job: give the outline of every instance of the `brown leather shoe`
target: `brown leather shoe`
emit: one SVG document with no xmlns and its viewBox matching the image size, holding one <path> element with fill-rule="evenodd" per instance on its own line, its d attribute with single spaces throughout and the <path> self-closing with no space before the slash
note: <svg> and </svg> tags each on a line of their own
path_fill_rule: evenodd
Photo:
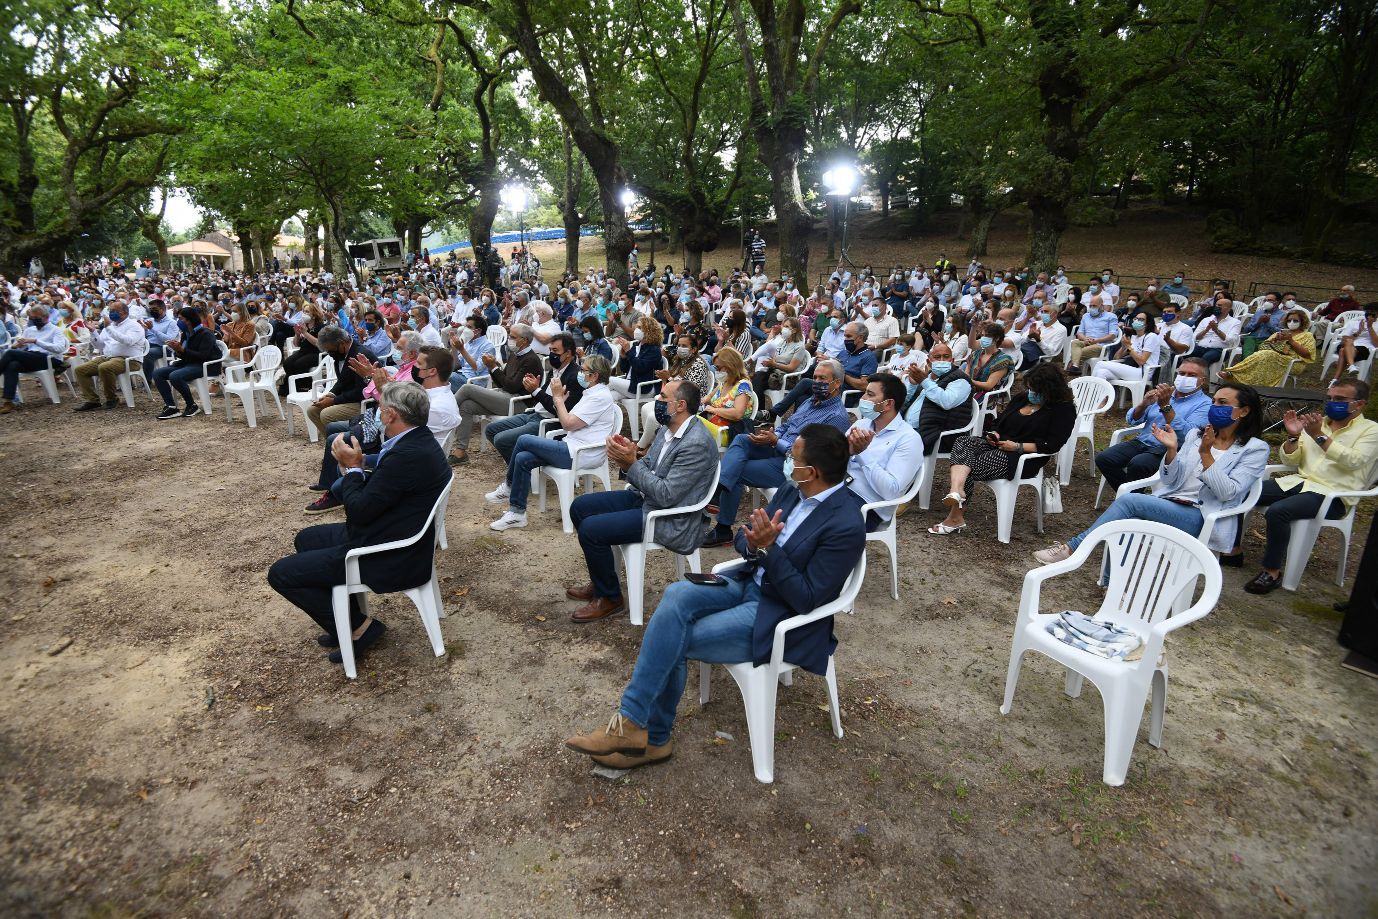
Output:
<svg viewBox="0 0 1378 919">
<path fill-rule="evenodd" d="M 592 622 L 613 615 L 626 612 L 625 602 L 620 597 L 615 599 L 611 598 L 595 598 L 574 612 L 571 616 L 571 620 L 576 623 L 583 623 Z"/>
<path fill-rule="evenodd" d="M 576 735 L 566 740 L 566 747 L 591 756 L 604 756 L 617 753 L 639 756 L 646 753 L 647 732 L 645 728 L 639 727 L 618 712 L 613 715 L 606 727 L 581 735 Z"/>
<path fill-rule="evenodd" d="M 577 588 L 567 588 L 566 595 L 570 600 L 587 601 L 594 599 L 594 585 L 589 581 L 585 586 Z"/>
<path fill-rule="evenodd" d="M 618 753 L 591 757 L 595 763 L 614 769 L 629 769 L 641 767 L 658 765 L 668 761 L 673 756 L 673 740 L 662 746 L 648 744 L 643 755 L 630 755 Z"/>
<path fill-rule="evenodd" d="M 8 414 L 14 411 L 14 403 L 9 400 L 0 401 L 0 414 Z"/>
</svg>

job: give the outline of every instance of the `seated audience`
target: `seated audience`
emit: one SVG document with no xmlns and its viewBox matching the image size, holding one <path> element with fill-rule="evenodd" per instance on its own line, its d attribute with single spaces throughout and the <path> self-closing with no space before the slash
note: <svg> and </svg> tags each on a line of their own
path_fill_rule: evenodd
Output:
<svg viewBox="0 0 1378 919">
<path fill-rule="evenodd" d="M 1156 472 L 1165 450 L 1160 439 L 1153 432 L 1154 427 L 1170 427 L 1176 432 L 1177 443 L 1183 443 L 1190 430 L 1205 426 L 1212 401 L 1206 390 L 1208 383 L 1207 368 L 1202 358 L 1187 358 L 1182 361 L 1173 384 L 1163 383 L 1147 391 L 1143 399 L 1125 414 L 1126 425 L 1142 427 L 1137 437 L 1110 446 L 1095 455 L 1095 464 L 1112 490 L 1129 481 L 1148 477 Z"/>
<path fill-rule="evenodd" d="M 197 308 L 189 306 L 180 309 L 178 325 L 181 334 L 178 339 L 169 340 L 166 345 L 178 358 L 171 363 L 157 368 L 153 375 L 153 381 L 164 401 L 164 407 L 156 419 L 189 418 L 201 413 L 188 383 L 204 376 L 206 363 L 221 359 L 220 347 L 212 332 L 203 324 L 201 315 Z M 186 407 L 181 412 L 176 408 L 173 393 L 174 388 L 183 399 Z"/>
<path fill-rule="evenodd" d="M 701 414 L 719 446 L 724 446 L 745 429 L 750 418 L 754 393 L 741 355 L 733 346 L 723 346 L 714 352 L 712 360 L 714 368 L 719 372 L 715 382 L 709 393 Z"/>
<path fill-rule="evenodd" d="M 326 326 L 315 338 L 322 353 L 329 355 L 335 366 L 336 380 L 333 386 L 307 407 L 308 421 L 316 427 L 319 435 L 324 438 L 329 422 L 349 419 L 359 414 L 366 382 L 350 365 L 352 358 L 362 355 L 371 359 L 375 357 L 367 352 L 339 326 Z"/>
<path fill-rule="evenodd" d="M 542 371 L 540 359 L 531 346 L 532 329 L 519 323 L 512 326 L 507 347 L 511 356 L 503 364 L 494 352 L 486 354 L 479 359 L 491 378 L 489 387 L 467 382 L 455 393 L 460 413 L 460 422 L 456 430 L 455 449 L 449 458 L 451 465 L 463 465 L 469 462 L 468 450 L 474 421 L 477 416 L 486 415 L 496 418 L 507 418 L 512 397 L 529 395 L 522 382 L 528 377 L 540 378 Z M 482 318 L 481 314 L 473 313 L 474 317 Z"/>
<path fill-rule="evenodd" d="M 570 395 L 556 376 L 549 383 L 549 400 L 565 436 L 562 440 L 543 437 L 534 431 L 519 435 L 512 445 L 505 482 L 484 497 L 491 504 L 507 503 L 509 509 L 489 527 L 496 530 L 527 526 L 526 506 L 533 470 L 540 466 L 573 469 L 573 450 L 593 444 L 603 445 L 614 431 L 617 398 L 608 386 L 610 367 L 605 359 L 597 356 L 587 356 L 576 374 L 580 397 L 568 408 L 565 403 Z M 580 468 L 588 468 L 604 462 L 605 447 L 579 456 Z M 555 349 L 569 335 L 562 333 L 550 344 L 552 363 Z"/>
<path fill-rule="evenodd" d="M 1334 379 L 1339 380 L 1347 369 L 1370 359 L 1378 348 L 1378 307 L 1378 302 L 1370 302 L 1363 307 L 1364 314 L 1350 321 L 1342 331 Z"/>
<path fill-rule="evenodd" d="M 1298 376 L 1316 359 L 1316 341 L 1309 329 L 1311 319 L 1305 310 L 1299 308 L 1286 313 L 1283 319 L 1283 329 L 1274 333 L 1264 341 L 1252 355 L 1220 371 L 1219 375 L 1222 380 L 1245 383 L 1257 387 L 1279 387 L 1288 373 Z"/>
<path fill-rule="evenodd" d="M 11 341 L 11 346 L 0 354 L 0 373 L 3 377 L 3 399 L 0 403 L 0 415 L 13 412 L 20 374 L 52 368 L 61 364 L 61 360 L 67 349 L 67 339 L 58 324 L 50 321 L 48 308 L 40 304 L 33 304 L 28 311 L 29 321 L 22 332 Z"/>
<path fill-rule="evenodd" d="M 1242 327 L 1240 320 L 1232 315 L 1232 303 L 1228 297 L 1221 297 L 1214 305 L 1202 308 L 1194 327 L 1195 345 L 1190 352 L 1191 356 L 1203 358 L 1209 366 L 1221 361 L 1225 349 L 1232 346 L 1238 342 Z"/>
<path fill-rule="evenodd" d="M 1146 312 L 1138 310 L 1128 316 L 1129 329 L 1124 332 L 1119 347 L 1115 349 L 1109 360 L 1100 360 L 1092 371 L 1094 376 L 1111 381 L 1120 380 L 1128 381 L 1141 380 L 1151 384 L 1161 362 L 1162 340 L 1156 329 L 1155 320 Z"/>
<path fill-rule="evenodd" d="M 697 388 L 685 379 L 668 380 L 652 404 L 659 428 L 644 458 L 638 459 L 635 445 L 615 431 L 608 443 L 608 458 L 624 471 L 631 488 L 606 492 L 586 493 L 573 500 L 570 515 L 582 549 L 590 578 L 584 587 L 566 590 L 567 597 L 586 603 L 570 616 L 573 622 L 585 623 L 626 611 L 612 547 L 641 542 L 647 512 L 694 504 L 703 499 L 718 466 L 719 452 L 706 427 L 697 420 L 700 396 Z M 656 544 L 686 556 L 697 548 L 701 537 L 700 512 L 657 517 L 652 535 Z"/>
<path fill-rule="evenodd" d="M 923 445 L 920 436 L 900 415 L 900 408 L 904 401 L 906 390 L 899 378 L 889 373 L 873 374 L 857 406 L 859 418 L 846 433 L 850 456 L 848 465 L 849 487 L 865 503 L 893 501 L 904 495 L 913 483 L 923 463 Z M 875 530 L 895 515 L 894 506 L 867 511 L 867 530 Z"/>
<path fill-rule="evenodd" d="M 703 537 L 703 547 L 725 546 L 733 540 L 731 527 L 746 489 L 750 487 L 777 488 L 787 479 L 786 460 L 794 441 L 806 426 L 817 423 L 834 426 L 841 433 L 849 429 L 850 421 L 841 398 L 842 371 L 838 362 L 825 359 L 815 365 L 815 374 L 811 384 L 812 398 L 804 402 L 782 427 L 735 436 L 723 457 L 716 505 L 708 508 L 710 516 L 716 516 L 717 523 L 709 527 Z"/>
<path fill-rule="evenodd" d="M 1025 337 L 1020 346 L 1026 368 L 1033 366 L 1043 359 L 1060 360 L 1068 335 L 1066 328 L 1057 321 L 1058 311 L 1055 306 L 1043 303 L 1042 298 L 1036 298 L 1029 304 L 1037 309 L 1034 321 L 1029 323 L 1025 331 Z"/>
<path fill-rule="evenodd" d="M 871 373 L 875 373 L 878 365 L 876 352 L 866 345 L 868 331 L 867 326 L 859 322 L 846 325 L 843 353 L 837 360 L 842 369 L 842 392 L 863 390 Z M 804 378 L 776 405 L 762 412 L 759 419 L 767 423 L 782 417 L 793 407 L 814 394 L 814 379 Z"/>
<path fill-rule="evenodd" d="M 1378 423 L 1363 417 L 1370 391 L 1368 383 L 1354 379 L 1344 379 L 1330 384 L 1323 413 L 1300 415 L 1293 411 L 1285 412 L 1284 425 L 1288 437 L 1279 450 L 1282 462 L 1297 465 L 1297 473 L 1265 481 L 1257 507 L 1266 509 L 1266 543 L 1260 573 L 1244 587 L 1249 593 L 1266 594 L 1280 586 L 1293 521 L 1315 518 L 1327 492 L 1366 490 L 1373 485 L 1378 472 Z M 1358 502 L 1351 498 L 1332 502 L 1327 513 L 1328 519 L 1340 519 Z M 1234 554 L 1221 562 L 1238 566 L 1244 564 L 1238 538 Z"/>
<path fill-rule="evenodd" d="M 85 402 L 75 411 L 89 411 L 101 408 L 102 404 L 96 392 L 93 377 L 100 376 L 106 409 L 115 408 L 119 403 L 116 378 L 126 371 L 126 359 L 143 355 L 146 340 L 144 327 L 130 316 L 128 307 L 117 300 L 109 307 L 109 318 L 92 339 L 93 353 L 91 359 L 77 366 L 74 371 Z M 141 362 L 136 360 L 127 365 L 135 372 L 140 372 Z"/>
<path fill-rule="evenodd" d="M 993 423 L 983 438 L 964 436 L 958 438 L 952 447 L 949 491 L 942 501 L 950 509 L 945 520 L 929 528 L 928 533 L 946 535 L 965 529 L 964 510 L 969 498 L 966 488 L 968 480 L 985 481 L 1014 478 L 1019 455 L 1031 453 L 1056 454 L 1071 435 L 1076 419 L 1075 403 L 1063 373 L 1056 365 L 1044 363 L 1036 366 L 1025 375 L 1026 392 L 1012 398 L 1009 406 Z M 1024 463 L 1024 478 L 1032 477 L 1046 465 L 1051 455 Z"/>
<path fill-rule="evenodd" d="M 1162 477 L 1149 494 L 1133 493 L 1117 497 L 1092 525 L 1067 542 L 1034 553 L 1034 558 L 1045 565 L 1064 560 L 1101 525 L 1123 519 L 1139 519 L 1163 523 L 1196 536 L 1200 533 L 1206 515 L 1234 510 L 1247 498 L 1255 482 L 1265 474 L 1270 446 L 1261 437 L 1263 423 L 1261 401 L 1252 387 L 1226 384 L 1217 389 L 1209 411 L 1209 422 L 1203 429 L 1190 428 L 1180 443 L 1177 427 L 1153 425 L 1151 432 L 1163 449 Z M 1241 519 L 1232 516 L 1213 529 L 1209 549 L 1224 550 L 1233 545 Z"/>
<path fill-rule="evenodd" d="M 921 439 L 925 456 L 934 451 L 943 432 L 960 429 L 970 422 L 974 411 L 971 383 L 964 371 L 953 363 L 950 346 L 940 342 L 929 352 L 927 363 L 921 367 L 911 366 L 906 377 L 907 398 L 901 410 L 906 422 L 917 431 Z M 950 448 L 956 436 L 950 436 L 942 446 L 945 450 Z"/>
<path fill-rule="evenodd" d="M 648 623 L 636 665 L 618 708 L 606 727 L 568 739 L 567 746 L 613 768 L 630 768 L 662 762 L 672 756 L 671 730 L 687 673 L 687 661 L 765 663 L 770 659 L 775 626 L 783 620 L 809 612 L 836 599 L 864 550 L 865 534 L 859 499 L 843 486 L 849 453 L 843 433 L 827 425 L 808 425 L 794 441 L 790 452 L 789 477 L 794 487 L 780 488 L 767 507 L 754 512 L 750 524 L 737 535 L 736 548 L 749 563 L 725 575 L 726 586 L 700 585 L 681 580 L 669 586 Z M 829 617 L 790 632 L 786 638 L 784 659 L 816 674 L 825 674 L 836 642 Z"/>
<path fill-rule="evenodd" d="M 548 344 L 548 356 L 551 372 L 545 375 L 538 367 L 535 373 L 525 375 L 521 381 L 523 391 L 531 397 L 535 408 L 490 422 L 484 435 L 496 448 L 506 463 L 510 464 L 513 448 L 518 438 L 526 434 L 537 434 L 542 420 L 556 417 L 557 413 L 552 397 L 551 386 L 557 380 L 565 393 L 564 406 L 567 411 L 575 407 L 582 395 L 583 388 L 579 382 L 580 363 L 576 357 L 572 335 L 562 333 L 551 338 Z"/>
<path fill-rule="evenodd" d="M 481 314 L 471 313 L 464 321 L 464 330 L 451 329 L 449 333 L 449 343 L 454 355 L 455 370 L 448 381 L 452 391 L 457 393 L 461 387 L 477 378 L 490 377 L 491 371 L 485 358 L 496 356 L 496 348 L 487 336 L 488 323 Z"/>
<path fill-rule="evenodd" d="M 442 490 L 448 487 L 451 475 L 443 454 L 426 427 L 431 401 L 419 385 L 403 381 L 386 384 L 380 406 L 385 440 L 371 474 L 365 474 L 364 458 L 356 443 L 337 438 L 333 452 L 341 472 L 340 495 L 347 516 L 344 523 L 317 525 L 301 530 L 295 538 L 296 554 L 273 563 L 267 578 L 274 590 L 312 617 L 323 633 L 317 639 L 322 648 L 339 649 L 332 604 L 332 588 L 345 582 L 345 558 L 351 549 L 397 541 L 414 536 L 429 516 Z M 385 593 L 415 588 L 430 581 L 435 545 L 432 526 L 410 547 L 364 557 L 360 563 L 360 577 L 374 592 Z M 356 658 L 369 650 L 385 632 L 384 624 L 362 613 L 358 595 L 350 596 L 350 621 Z M 333 663 L 343 662 L 337 649 L 329 657 Z"/>
</svg>

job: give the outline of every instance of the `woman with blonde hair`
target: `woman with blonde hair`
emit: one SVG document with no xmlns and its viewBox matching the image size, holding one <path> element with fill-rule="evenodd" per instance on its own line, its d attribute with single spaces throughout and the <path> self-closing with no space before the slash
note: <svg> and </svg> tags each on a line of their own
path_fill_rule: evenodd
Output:
<svg viewBox="0 0 1378 919">
<path fill-rule="evenodd" d="M 1221 380 L 1243 383 L 1256 387 L 1275 387 L 1281 385 L 1291 366 L 1293 376 L 1298 376 L 1316 359 L 1316 341 L 1310 330 L 1310 317 L 1304 309 L 1292 309 L 1283 318 L 1281 329 L 1263 342 L 1255 353 L 1226 369 L 1220 371 Z"/>
<path fill-rule="evenodd" d="M 714 434 L 720 446 L 725 446 L 736 434 L 745 432 L 746 420 L 751 416 L 753 395 L 750 379 L 740 352 L 730 346 L 722 346 L 713 354 L 713 366 L 719 371 L 719 376 L 703 405 L 701 416 Z"/>
</svg>

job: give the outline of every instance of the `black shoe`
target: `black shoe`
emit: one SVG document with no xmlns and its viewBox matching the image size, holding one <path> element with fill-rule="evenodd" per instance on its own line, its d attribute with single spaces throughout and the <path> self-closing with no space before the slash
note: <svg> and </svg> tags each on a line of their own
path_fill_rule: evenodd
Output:
<svg viewBox="0 0 1378 919">
<path fill-rule="evenodd" d="M 103 407 L 108 410 L 116 408 L 119 404 L 119 400 L 112 400 L 114 399 L 104 402 Z"/>
<path fill-rule="evenodd" d="M 378 620 L 373 620 L 364 633 L 352 643 L 356 661 L 374 644 L 380 639 L 386 630 L 386 626 Z M 340 664 L 344 662 L 341 652 L 337 650 L 328 657 L 332 663 Z"/>
<path fill-rule="evenodd" d="M 74 409 L 75 412 L 87 412 L 97 410 L 101 408 L 101 402 L 86 402 Z"/>
<path fill-rule="evenodd" d="M 202 413 L 199 406 L 194 403 L 188 406 L 185 410 L 181 412 L 181 417 L 186 418 L 194 417 Z"/>
<path fill-rule="evenodd" d="M 157 420 L 168 420 L 182 417 L 182 412 L 173 406 L 165 406 L 161 412 L 156 417 Z"/>
<path fill-rule="evenodd" d="M 323 633 L 317 637 L 317 642 L 321 647 L 329 649 L 335 649 L 339 647 L 339 641 L 337 636 L 329 633 Z"/>
<path fill-rule="evenodd" d="M 1260 571 L 1258 575 L 1244 586 L 1244 591 L 1254 594 L 1267 594 L 1281 586 L 1281 578 L 1272 576 L 1265 571 Z"/>
<path fill-rule="evenodd" d="M 325 492 L 330 490 L 330 485 L 323 486 L 317 483 L 307 486 L 309 491 L 316 492 Z"/>
<path fill-rule="evenodd" d="M 712 548 L 732 544 L 733 540 L 733 532 L 731 527 L 719 524 L 709 528 L 705 533 L 701 544 L 701 548 Z"/>
<path fill-rule="evenodd" d="M 1242 568 L 1244 563 L 1244 554 L 1241 552 L 1233 555 L 1227 554 L 1221 554 L 1219 558 L 1219 562 L 1222 567 Z"/>
</svg>

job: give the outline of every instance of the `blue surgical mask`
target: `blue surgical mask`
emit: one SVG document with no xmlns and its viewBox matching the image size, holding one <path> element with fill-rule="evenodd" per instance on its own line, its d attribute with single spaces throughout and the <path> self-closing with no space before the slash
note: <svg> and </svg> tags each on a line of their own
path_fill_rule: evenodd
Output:
<svg viewBox="0 0 1378 919">
<path fill-rule="evenodd" d="M 584 371 L 580 370 L 576 375 L 576 377 L 578 384 L 581 388 L 588 388 L 590 384 Z"/>
<path fill-rule="evenodd" d="M 1234 423 L 1233 407 L 1226 405 L 1212 405 L 1208 412 L 1208 424 L 1218 432 Z"/>
<path fill-rule="evenodd" d="M 1176 313 L 1164 313 L 1162 317 L 1165 323 L 1170 324 L 1176 321 L 1177 317 Z"/>
<path fill-rule="evenodd" d="M 935 376 L 942 376 L 951 371 L 953 364 L 949 361 L 933 361 L 931 364 L 931 373 Z"/>
<path fill-rule="evenodd" d="M 857 406 L 859 417 L 863 419 L 872 419 L 878 416 L 879 412 L 874 402 L 866 400 L 861 400 Z"/>
<path fill-rule="evenodd" d="M 408 318 L 407 323 L 408 328 L 412 330 L 417 329 L 417 322 L 415 318 Z"/>
<path fill-rule="evenodd" d="M 981 350 L 989 350 L 994 344 L 994 339 L 989 336 L 982 336 L 978 342 Z"/>
<path fill-rule="evenodd" d="M 872 306 L 869 310 L 870 316 L 877 319 L 880 315 L 880 308 L 876 306 Z"/>
<path fill-rule="evenodd" d="M 1342 421 L 1349 417 L 1350 409 L 1350 402 L 1347 400 L 1332 400 L 1325 401 L 1324 409 L 1326 416 L 1333 421 Z"/>
<path fill-rule="evenodd" d="M 943 326 L 943 332 L 946 334 L 951 334 L 953 331 L 953 324 L 950 322 L 945 322 Z"/>
<path fill-rule="evenodd" d="M 829 327 L 832 329 L 838 329 L 840 326 L 840 320 L 835 317 L 829 319 Z"/>
<path fill-rule="evenodd" d="M 909 350 L 906 346 L 901 345 L 896 347 L 896 357 L 903 357 L 908 354 Z"/>
<path fill-rule="evenodd" d="M 1050 325 L 1054 323 L 1055 319 L 1053 315 L 1045 313 L 1041 315 L 1041 319 L 1044 325 Z"/>
<path fill-rule="evenodd" d="M 1035 298 L 1032 300 L 1032 304 L 1036 309 L 1042 307 L 1045 301 L 1041 298 Z"/>
<path fill-rule="evenodd" d="M 1135 331 L 1143 331 L 1147 325 L 1144 319 L 1136 319 L 1132 321 L 1132 326 Z"/>
<path fill-rule="evenodd" d="M 1098 308 L 1093 307 L 1088 309 L 1088 315 L 1094 318 L 1098 317 L 1102 314 L 1102 310 Z"/>
<path fill-rule="evenodd" d="M 1037 406 L 1042 404 L 1044 400 L 1043 395 L 1035 391 L 1030 390 L 1026 393 L 1029 404 L 1032 405 Z"/>
</svg>

